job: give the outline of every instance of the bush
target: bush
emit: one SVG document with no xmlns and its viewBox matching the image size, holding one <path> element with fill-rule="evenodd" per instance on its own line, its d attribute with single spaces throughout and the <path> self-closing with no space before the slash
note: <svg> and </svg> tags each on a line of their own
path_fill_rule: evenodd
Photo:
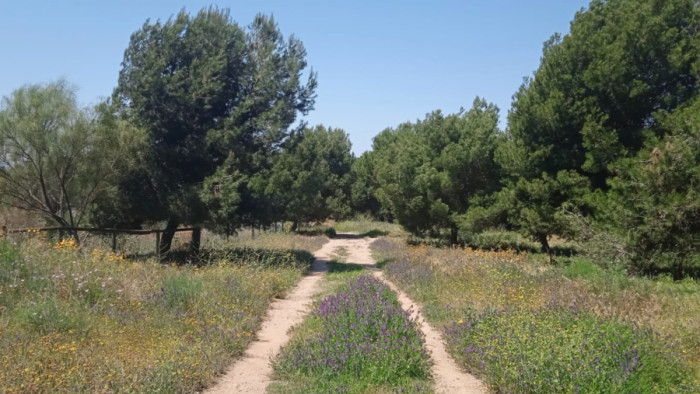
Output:
<svg viewBox="0 0 700 394">
<path fill-rule="evenodd" d="M 162 293 L 162 297 L 165 304 L 168 308 L 181 307 L 186 308 L 190 303 L 194 302 L 195 298 L 202 292 L 202 283 L 200 279 L 186 275 L 179 274 L 172 276 L 166 278 L 161 289 Z"/>
<path fill-rule="evenodd" d="M 53 299 L 48 299 L 37 302 L 27 306 L 18 308 L 16 312 L 16 316 L 19 324 L 28 329 L 43 334 L 54 332 L 64 332 L 74 329 L 79 328 L 85 324 L 83 320 L 76 316 L 72 315 L 58 306 L 60 305 Z"/>
</svg>

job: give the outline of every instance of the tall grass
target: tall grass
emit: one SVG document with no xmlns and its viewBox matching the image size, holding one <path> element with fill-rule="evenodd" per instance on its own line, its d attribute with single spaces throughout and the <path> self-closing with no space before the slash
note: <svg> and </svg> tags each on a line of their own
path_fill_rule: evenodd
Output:
<svg viewBox="0 0 700 394">
<path fill-rule="evenodd" d="M 0 392 L 192 392 L 204 388 L 243 351 L 257 330 L 271 300 L 281 295 L 294 285 L 311 262 L 308 254 L 296 252 L 257 253 L 251 248 L 237 249 L 236 260 L 218 259 L 203 267 L 161 264 L 151 260 L 134 262 L 121 255 L 99 249 L 79 250 L 69 242 L 49 245 L 40 237 L 24 240 L 21 245 L 0 240 L 0 384 Z M 278 248 L 297 241 L 276 242 Z"/>
<path fill-rule="evenodd" d="M 468 369 L 482 377 L 496 390 L 520 392 L 595 392 L 608 387 L 613 391 L 666 392 L 676 390 L 697 390 L 700 376 L 700 283 L 688 279 L 682 282 L 631 277 L 622 272 L 602 269 L 580 258 L 574 258 L 562 266 L 543 265 L 527 254 L 509 251 L 489 252 L 466 249 L 439 249 L 425 246 L 410 247 L 381 238 L 373 243 L 374 252 L 391 261 L 384 267 L 387 275 L 424 306 L 424 315 L 444 329 L 453 355 Z"/>
</svg>

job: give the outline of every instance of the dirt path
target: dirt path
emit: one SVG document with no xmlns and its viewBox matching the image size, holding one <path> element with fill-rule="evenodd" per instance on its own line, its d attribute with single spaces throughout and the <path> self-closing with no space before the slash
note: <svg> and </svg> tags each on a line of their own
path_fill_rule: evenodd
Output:
<svg viewBox="0 0 700 394">
<path fill-rule="evenodd" d="M 319 283 L 327 269 L 326 265 L 335 249 L 339 246 L 333 239 L 313 254 L 317 260 L 313 263 L 311 273 L 303 277 L 297 286 L 283 299 L 274 300 L 271 305 L 266 318 L 256 336 L 256 340 L 251 343 L 243 356 L 234 363 L 215 385 L 205 391 L 205 393 L 264 393 L 269 382 L 272 370 L 269 361 L 277 355 L 281 348 L 289 339 L 288 332 L 290 327 L 300 323 L 309 310 L 314 295 L 320 288 Z"/>
<path fill-rule="evenodd" d="M 371 240 L 358 238 L 347 242 L 348 254 L 346 259 L 347 263 L 359 264 L 373 269 L 373 275 L 387 284 L 397 294 L 399 302 L 404 310 L 412 309 L 412 317 L 418 319 L 422 331 L 425 335 L 426 346 L 430 352 L 433 363 L 431 371 L 435 381 L 435 392 L 440 393 L 452 394 L 461 393 L 487 393 L 485 385 L 472 375 L 461 370 L 447 352 L 445 343 L 442 339 L 439 332 L 421 318 L 421 310 L 419 305 L 414 302 L 391 282 L 384 278 L 383 273 L 377 269 L 369 247 Z"/>
<path fill-rule="evenodd" d="M 420 307 L 383 277 L 381 271 L 377 270 L 369 248 L 371 240 L 360 238 L 351 234 L 340 234 L 314 253 L 316 260 L 313 265 L 312 272 L 301 280 L 296 288 L 283 299 L 276 300 L 272 303 L 267 317 L 256 337 L 240 359 L 233 364 L 225 375 L 220 378 L 216 385 L 205 391 L 205 393 L 263 393 L 269 383 L 272 370 L 269 361 L 276 356 L 281 348 L 289 339 L 288 332 L 290 327 L 300 323 L 309 310 L 314 295 L 321 289 L 320 282 L 327 269 L 327 262 L 339 251 L 345 251 L 344 259 L 347 263 L 358 264 L 373 270 L 375 275 L 389 285 L 397 294 L 402 307 L 407 310 L 413 306 L 413 317 L 420 317 Z M 426 344 L 434 363 L 431 371 L 435 380 L 435 390 L 439 393 L 486 393 L 485 386 L 473 376 L 462 371 L 447 354 L 445 345 L 438 332 L 422 319 L 420 319 L 421 328 L 425 335 Z"/>
<path fill-rule="evenodd" d="M 415 303 L 405 294 L 398 289 L 395 285 L 384 278 L 382 271 L 375 271 L 374 276 L 384 281 L 393 291 L 397 293 L 399 302 L 404 310 L 409 310 L 412 306 L 412 312 L 411 317 L 419 320 L 421 329 L 425 336 L 426 346 L 430 353 L 433 361 L 433 365 L 431 371 L 435 381 L 435 391 L 438 393 L 487 393 L 485 385 L 474 376 L 460 369 L 447 352 L 445 343 L 442 339 L 439 332 L 430 325 L 424 319 L 420 318 L 421 310 L 419 305 Z"/>
</svg>

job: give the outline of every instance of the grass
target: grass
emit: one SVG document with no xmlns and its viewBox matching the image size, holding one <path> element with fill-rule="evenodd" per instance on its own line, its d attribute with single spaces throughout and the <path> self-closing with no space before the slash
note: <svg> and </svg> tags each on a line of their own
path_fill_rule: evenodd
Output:
<svg viewBox="0 0 700 394">
<path fill-rule="evenodd" d="M 276 381 L 270 386 L 269 391 L 274 393 L 339 392 L 349 393 L 388 392 L 428 392 L 431 387 L 429 372 L 429 358 L 424 348 L 422 336 L 415 322 L 400 307 L 394 293 L 385 285 L 373 277 L 362 273 L 361 266 L 333 262 L 330 267 L 329 280 L 335 290 L 317 303 L 313 312 L 302 324 L 294 329 L 292 339 L 273 362 Z"/>
<path fill-rule="evenodd" d="M 692 391 L 697 389 L 700 378 L 700 288 L 700 282 L 689 279 L 676 283 L 669 278 L 652 279 L 627 276 L 623 271 L 605 270 L 580 257 L 563 258 L 561 266 L 541 265 L 541 257 L 510 251 L 484 251 L 468 249 L 442 249 L 425 246 L 411 247 L 395 241 L 380 238 L 371 245 L 375 254 L 390 261 L 384 267 L 386 276 L 424 306 L 423 311 L 427 319 L 443 329 L 453 355 L 467 369 L 480 376 L 495 390 L 510 392 L 598 392 L 602 391 L 647 392 Z"/>
<path fill-rule="evenodd" d="M 331 225 L 339 232 L 345 232 L 356 233 L 363 237 L 375 238 L 383 236 L 402 236 L 406 235 L 405 231 L 398 224 L 382 222 L 378 222 L 366 217 L 359 216 L 354 219 L 350 220 L 335 222 Z"/>
<path fill-rule="evenodd" d="M 330 238 L 336 237 L 336 231 L 333 227 L 325 225 L 312 225 L 314 226 L 302 227 L 295 232 L 300 235 L 311 236 L 322 236 L 324 235 Z"/>
<path fill-rule="evenodd" d="M 161 264 L 153 260 L 135 261 L 101 249 L 79 250 L 70 241 L 49 245 L 39 234 L 18 244 L 0 240 L 0 355 L 0 392 L 194 392 L 207 386 L 244 350 L 258 328 L 271 300 L 282 295 L 296 283 L 311 262 L 309 253 L 276 251 L 259 252 L 252 246 L 273 244 L 278 248 L 316 247 L 322 241 L 307 237 L 266 235 L 250 239 L 237 239 L 233 246 L 220 239 L 210 239 L 207 248 L 228 246 L 230 251 L 202 266 Z"/>
</svg>

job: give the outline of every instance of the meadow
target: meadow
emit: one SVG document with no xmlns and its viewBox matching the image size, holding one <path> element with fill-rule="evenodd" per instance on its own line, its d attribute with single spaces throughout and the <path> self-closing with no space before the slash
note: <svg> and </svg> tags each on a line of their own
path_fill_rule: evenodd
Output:
<svg viewBox="0 0 700 394">
<path fill-rule="evenodd" d="M 0 392 L 194 392 L 210 384 L 246 347 L 253 338 L 272 298 L 281 296 L 296 283 L 312 261 L 311 252 L 326 242 L 325 238 L 275 234 L 266 234 L 253 238 L 242 236 L 229 242 L 213 236 L 205 238 L 206 259 L 193 264 L 160 263 L 145 256 L 137 260 L 99 248 L 85 245 L 79 250 L 73 241 L 48 242 L 40 232 L 16 241 L 0 240 L 0 354 Z M 141 241 L 121 239 L 120 245 L 142 246 Z M 139 255 L 138 246 L 132 255 Z"/>
<path fill-rule="evenodd" d="M 655 278 L 634 277 L 612 269 L 603 269 L 581 257 L 566 258 L 557 266 L 542 263 L 544 257 L 510 251 L 485 251 L 457 248 L 436 248 L 428 246 L 407 246 L 403 243 L 383 238 L 374 242 L 373 250 L 384 267 L 385 275 L 421 304 L 426 318 L 441 328 L 452 354 L 464 368 L 483 379 L 496 392 L 691 392 L 698 389 L 700 376 L 700 283 L 694 280 L 674 281 L 667 277 Z"/>
</svg>

